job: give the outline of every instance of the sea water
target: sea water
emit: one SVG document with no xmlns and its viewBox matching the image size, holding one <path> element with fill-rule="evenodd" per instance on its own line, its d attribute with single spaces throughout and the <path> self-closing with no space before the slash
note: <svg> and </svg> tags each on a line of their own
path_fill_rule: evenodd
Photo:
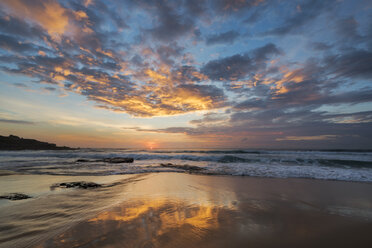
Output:
<svg viewBox="0 0 372 248">
<path fill-rule="evenodd" d="M 231 150 L 210 150 L 160 149 L 154 150 L 117 149 L 80 149 L 76 150 L 42 151 L 0 151 L 0 170 L 12 171 L 24 174 L 42 174 L 68 176 L 93 176 L 150 173 L 155 172 L 167 172 L 194 173 L 210 175 L 225 175 L 282 178 L 305 178 L 349 181 L 372 182 L 372 151 L 329 151 L 261 150 L 249 150 L 245 149 Z M 128 157 L 134 158 L 134 163 L 110 163 L 99 161 L 101 158 Z M 189 170 L 184 165 L 200 167 L 200 170 Z M 88 160 L 87 162 L 77 162 L 78 158 Z"/>
</svg>

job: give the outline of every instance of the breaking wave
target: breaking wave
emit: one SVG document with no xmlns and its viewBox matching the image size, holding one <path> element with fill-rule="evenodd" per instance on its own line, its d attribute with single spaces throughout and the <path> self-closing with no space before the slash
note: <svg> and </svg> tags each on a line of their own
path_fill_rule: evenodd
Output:
<svg viewBox="0 0 372 248">
<path fill-rule="evenodd" d="M 7 170 L 24 173 L 35 174 L 74 175 L 97 175 L 132 174 L 158 172 L 181 172 L 205 174 L 231 175 L 286 178 L 291 177 L 354 181 L 372 182 L 372 152 L 368 151 L 290 151 L 248 150 L 159 150 L 153 151 L 122 149 L 80 149 L 82 150 L 64 151 L 0 151 L 0 170 Z M 134 163 L 121 163 L 115 164 L 105 163 L 102 158 L 129 157 L 134 158 Z M 77 163 L 78 159 L 89 160 L 85 163 Z M 171 164 L 163 167 L 162 164 Z"/>
</svg>

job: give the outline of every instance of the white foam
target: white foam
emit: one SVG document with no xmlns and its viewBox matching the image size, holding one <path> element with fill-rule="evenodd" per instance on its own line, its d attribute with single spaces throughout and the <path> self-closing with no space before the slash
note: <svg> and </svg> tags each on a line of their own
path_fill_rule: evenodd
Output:
<svg viewBox="0 0 372 248">
<path fill-rule="evenodd" d="M 179 151 L 159 152 L 124 150 L 98 150 L 84 149 L 86 150 L 62 151 L 34 151 L 0 152 L 0 169 L 20 171 L 30 173 L 67 174 L 71 175 L 82 174 L 106 175 L 111 174 L 131 174 L 153 172 L 185 172 L 185 169 L 160 167 L 160 163 L 171 163 L 177 165 L 191 165 L 205 168 L 197 173 L 208 174 L 235 175 L 263 177 L 289 178 L 293 177 L 366 182 L 372 182 L 372 152 L 335 152 L 313 151 L 263 151 L 247 152 L 242 150 L 225 152 L 221 151 Z M 99 159 L 107 157 L 133 157 L 136 161 L 131 164 L 111 164 L 102 162 L 74 163 L 78 159 Z"/>
</svg>

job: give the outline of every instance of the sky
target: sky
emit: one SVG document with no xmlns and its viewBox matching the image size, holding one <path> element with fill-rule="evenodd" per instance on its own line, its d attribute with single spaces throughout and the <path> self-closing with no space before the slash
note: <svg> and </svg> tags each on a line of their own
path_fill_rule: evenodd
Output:
<svg viewBox="0 0 372 248">
<path fill-rule="evenodd" d="M 372 149 L 372 0 L 308 0 L 300 1 L 262 0 L 136 0 L 83 0 L 1 0 L 0 5 L 0 135 L 12 134 L 73 147 L 168 148 L 249 148 L 284 149 Z"/>
</svg>

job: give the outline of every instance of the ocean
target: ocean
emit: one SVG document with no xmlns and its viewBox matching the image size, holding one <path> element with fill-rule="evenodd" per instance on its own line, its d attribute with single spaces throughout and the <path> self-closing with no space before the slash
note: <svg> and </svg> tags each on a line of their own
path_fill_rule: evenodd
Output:
<svg viewBox="0 0 372 248">
<path fill-rule="evenodd" d="M 194 173 L 209 175 L 224 175 L 281 178 L 304 178 L 364 182 L 372 182 L 372 151 L 306 151 L 284 150 L 250 150 L 246 149 L 226 150 L 168 149 L 148 150 L 126 149 L 81 149 L 77 150 L 43 151 L 0 151 L 0 170 L 12 171 L 25 174 L 40 174 L 67 176 L 97 176 L 167 172 Z M 135 159 L 133 163 L 110 163 L 99 161 L 101 158 L 128 157 Z M 76 162 L 80 159 L 88 160 L 84 162 Z"/>
<path fill-rule="evenodd" d="M 372 202 L 370 197 L 372 190 L 372 151 L 300 151 L 266 150 L 201 150 L 169 149 L 147 150 L 123 149 L 79 149 L 75 150 L 41 151 L 0 151 L 0 248 L 17 247 L 225 247 L 238 247 L 255 242 L 253 247 L 262 247 L 262 242 L 270 242 L 269 246 L 283 241 L 283 237 L 290 243 L 298 239 L 300 243 L 294 247 L 303 247 L 309 240 L 320 241 L 315 237 L 325 237 L 330 230 L 337 236 L 364 243 L 369 243 L 372 218 Z M 117 157 L 134 158 L 133 163 L 112 163 L 104 159 Z M 80 187 L 67 187 L 63 185 L 83 182 L 101 186 L 88 188 Z M 25 194 L 30 198 L 19 200 L 3 199 L 13 193 Z M 302 230 L 309 235 L 303 238 L 297 230 Z M 319 222 L 326 229 L 326 235 L 319 227 Z M 360 232 L 350 232 L 360 226 Z M 300 178 L 317 179 L 324 180 L 304 180 Z"/>
</svg>

